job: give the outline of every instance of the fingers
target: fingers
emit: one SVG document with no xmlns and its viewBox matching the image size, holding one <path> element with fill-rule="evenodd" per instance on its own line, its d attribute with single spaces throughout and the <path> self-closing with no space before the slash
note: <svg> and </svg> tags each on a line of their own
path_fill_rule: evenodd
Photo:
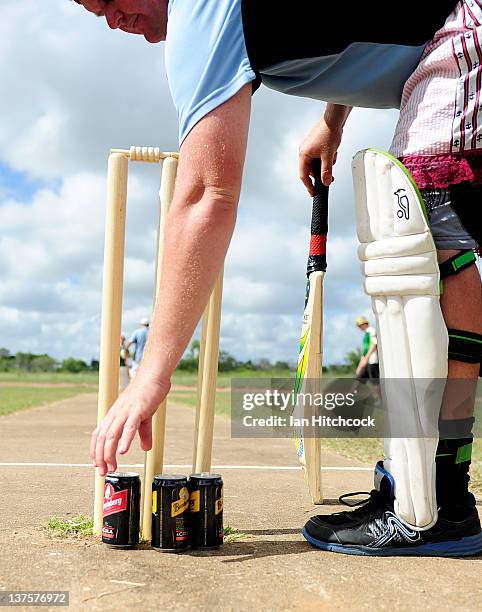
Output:
<svg viewBox="0 0 482 612">
<path fill-rule="evenodd" d="M 92 434 L 90 444 L 90 454 L 94 464 L 99 468 L 101 474 L 105 475 L 108 471 L 115 471 L 117 467 L 116 453 L 124 454 L 128 452 L 137 431 L 139 430 L 142 449 L 149 450 L 152 446 L 152 416 L 156 411 L 165 396 L 170 386 L 169 382 L 161 384 L 148 379 L 137 385 L 131 385 L 121 394 L 108 413 Z"/>
<path fill-rule="evenodd" d="M 139 419 L 135 417 L 129 417 L 124 425 L 122 434 L 119 445 L 119 454 L 125 454 L 129 449 L 136 433 L 139 427 L 140 423 Z"/>
<path fill-rule="evenodd" d="M 108 471 L 114 471 L 116 467 L 112 468 L 115 463 L 115 449 L 114 450 L 114 462 L 112 462 L 112 448 L 117 429 L 122 425 L 126 418 L 122 419 L 119 415 L 114 406 L 102 421 L 97 427 L 92 434 L 90 444 L 90 455 L 95 466 L 99 467 L 101 475 L 105 475 Z"/>
<path fill-rule="evenodd" d="M 334 179 L 332 174 L 333 166 L 336 161 L 336 155 L 333 156 L 329 155 L 323 155 L 321 159 L 322 163 L 321 172 L 321 180 L 326 187 L 330 186 Z"/>
<path fill-rule="evenodd" d="M 108 471 L 115 471 L 117 468 L 116 454 L 119 441 L 121 437 L 127 416 L 118 416 L 111 425 L 106 435 L 106 439 L 104 449 L 104 460 L 107 465 Z"/>
<path fill-rule="evenodd" d="M 139 429 L 139 435 L 141 444 L 141 448 L 145 451 L 151 450 L 152 446 L 152 419 L 150 418 L 140 423 Z"/>
<path fill-rule="evenodd" d="M 117 467 L 116 455 L 117 451 L 122 454 L 126 453 L 129 449 L 132 442 L 139 427 L 139 417 L 130 417 L 126 412 L 118 415 L 107 416 L 92 434 L 90 449 L 91 455 L 95 465 L 100 469 L 101 475 L 105 475 L 108 471 L 115 471 Z"/>
<path fill-rule="evenodd" d="M 99 425 L 92 433 L 90 443 L 89 453 L 90 457 L 94 464 L 95 466 L 95 450 L 97 441 L 97 437 L 100 427 Z"/>
<path fill-rule="evenodd" d="M 101 475 L 104 476 L 107 472 L 107 465 L 104 460 L 103 457 L 105 441 L 105 435 L 99 435 L 97 438 L 94 461 L 95 466 L 99 468 Z"/>
<path fill-rule="evenodd" d="M 150 417 L 145 422 L 139 423 L 139 417 L 130 417 L 126 414 L 122 414 L 106 423 L 104 422 L 95 431 L 92 437 L 91 444 L 91 455 L 93 455 L 94 463 L 100 469 L 101 475 L 105 475 L 109 471 L 115 471 L 117 467 L 116 453 L 124 454 L 128 452 L 137 431 L 139 429 L 142 450 L 148 451 L 152 446 L 152 422 Z"/>
<path fill-rule="evenodd" d="M 311 174 L 311 164 L 312 158 L 300 152 L 299 157 L 299 177 L 306 188 L 309 194 L 313 197 L 314 193 L 313 185 L 310 174 Z"/>
<path fill-rule="evenodd" d="M 299 176 L 304 185 L 311 196 L 314 197 L 314 188 L 312 178 L 312 163 L 314 158 L 300 152 L 299 159 Z M 321 159 L 321 180 L 325 186 L 330 186 L 334 180 L 333 173 L 333 167 L 337 159 L 337 152 L 333 154 L 322 154 Z"/>
<path fill-rule="evenodd" d="M 105 475 L 107 472 L 107 465 L 104 459 L 104 451 L 108 429 L 110 424 L 110 422 L 103 425 L 102 422 L 97 435 L 94 453 L 94 458 L 95 464 L 100 470 L 101 475 Z"/>
<path fill-rule="evenodd" d="M 91 438 L 90 451 L 94 464 L 101 469 L 101 474 L 104 475 L 107 471 L 107 465 L 103 459 L 104 447 L 105 445 L 107 432 L 114 417 L 114 414 L 108 414 L 105 418 L 94 431 Z"/>
</svg>

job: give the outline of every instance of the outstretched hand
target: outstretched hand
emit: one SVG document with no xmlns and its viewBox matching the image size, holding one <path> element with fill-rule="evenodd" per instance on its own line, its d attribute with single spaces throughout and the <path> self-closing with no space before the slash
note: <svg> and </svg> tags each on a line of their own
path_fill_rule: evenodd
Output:
<svg viewBox="0 0 482 612">
<path fill-rule="evenodd" d="M 171 383 L 160 383 L 142 375 L 140 370 L 136 377 L 119 397 L 111 408 L 108 413 L 92 434 L 90 446 L 90 455 L 95 466 L 99 467 L 102 475 L 117 469 L 117 462 L 116 453 L 125 454 L 129 449 L 136 433 L 138 430 L 142 449 L 146 451 L 152 448 L 152 417 L 169 391 Z"/>
</svg>

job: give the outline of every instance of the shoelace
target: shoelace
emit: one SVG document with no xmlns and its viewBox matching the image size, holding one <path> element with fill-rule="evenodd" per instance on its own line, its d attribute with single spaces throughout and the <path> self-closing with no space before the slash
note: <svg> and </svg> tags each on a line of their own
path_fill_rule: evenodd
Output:
<svg viewBox="0 0 482 612">
<path fill-rule="evenodd" d="M 370 509 L 372 505 L 376 505 L 381 495 L 379 491 L 374 489 L 370 492 L 365 491 L 361 492 L 356 492 L 344 494 L 339 497 L 340 504 L 347 506 L 351 508 L 358 508 L 350 513 L 353 515 L 366 513 Z M 361 495 L 366 495 L 369 497 L 360 501 L 352 502 L 347 502 L 346 499 L 348 498 L 360 496 Z"/>
</svg>

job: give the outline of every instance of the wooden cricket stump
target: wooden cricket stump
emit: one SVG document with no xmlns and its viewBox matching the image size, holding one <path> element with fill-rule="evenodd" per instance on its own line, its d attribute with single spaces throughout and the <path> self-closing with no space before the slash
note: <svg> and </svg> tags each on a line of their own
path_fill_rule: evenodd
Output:
<svg viewBox="0 0 482 612">
<path fill-rule="evenodd" d="M 98 407 L 97 424 L 101 422 L 117 398 L 119 391 L 119 340 L 121 332 L 125 245 L 125 235 L 128 169 L 129 161 L 156 163 L 161 165 L 160 208 L 157 245 L 154 303 L 157 298 L 162 264 L 166 216 L 173 198 L 178 162 L 178 154 L 174 152 L 164 152 L 154 147 L 132 147 L 128 150 L 112 149 L 109 156 L 108 168 L 101 331 Z M 222 287 L 222 276 L 221 272 L 204 313 L 199 361 L 198 387 L 193 460 L 193 471 L 210 471 L 211 461 L 218 362 Z M 142 492 L 141 535 L 144 540 L 151 540 L 152 501 L 152 482 L 155 475 L 163 472 L 163 463 L 167 398 L 162 403 L 154 416 L 152 425 L 153 448 L 145 454 L 144 478 Z M 104 479 L 96 467 L 94 498 L 94 534 L 100 535 L 102 531 L 104 491 Z"/>
</svg>

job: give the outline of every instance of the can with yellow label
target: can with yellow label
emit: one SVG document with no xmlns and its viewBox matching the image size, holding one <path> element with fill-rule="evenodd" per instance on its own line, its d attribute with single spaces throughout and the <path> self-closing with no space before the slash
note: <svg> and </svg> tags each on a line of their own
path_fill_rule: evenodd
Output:
<svg viewBox="0 0 482 612">
<path fill-rule="evenodd" d="M 152 488 L 152 547 L 163 552 L 179 552 L 188 548 L 190 543 L 189 497 L 188 480 L 186 476 L 178 475 L 168 475 L 162 474 L 154 477 Z"/>
<path fill-rule="evenodd" d="M 217 548 L 222 545 L 224 536 L 223 521 L 223 480 L 219 474 L 206 473 L 192 474 L 189 478 L 191 533 L 191 545 L 195 548 Z"/>
</svg>

